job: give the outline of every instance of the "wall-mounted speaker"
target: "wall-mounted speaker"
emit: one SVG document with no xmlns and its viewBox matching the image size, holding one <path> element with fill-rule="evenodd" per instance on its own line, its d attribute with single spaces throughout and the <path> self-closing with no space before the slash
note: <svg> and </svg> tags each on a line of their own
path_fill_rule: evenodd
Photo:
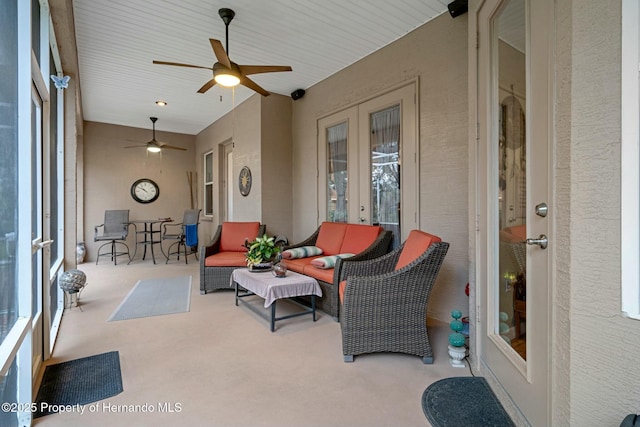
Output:
<svg viewBox="0 0 640 427">
<path fill-rule="evenodd" d="M 291 96 L 293 100 L 297 100 L 301 98 L 305 95 L 305 90 L 303 89 L 297 89 L 291 93 Z"/>
<path fill-rule="evenodd" d="M 450 15 L 454 18 L 463 14 L 467 12 L 468 10 L 468 0 L 456 0 L 452 2 L 447 5 Z"/>
</svg>

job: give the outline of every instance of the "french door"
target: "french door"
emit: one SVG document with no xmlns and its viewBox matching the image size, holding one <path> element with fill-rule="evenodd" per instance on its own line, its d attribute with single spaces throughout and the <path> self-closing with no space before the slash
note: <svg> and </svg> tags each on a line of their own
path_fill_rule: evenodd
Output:
<svg viewBox="0 0 640 427">
<path fill-rule="evenodd" d="M 550 206 L 550 143 L 553 93 L 552 88 L 553 0 L 487 0 L 474 12 L 478 28 L 477 69 L 471 72 L 477 86 L 476 104 L 478 139 L 476 158 L 476 281 L 478 318 L 477 351 L 482 368 L 487 369 L 508 394 L 531 425 L 546 426 L 550 421 L 550 355 L 549 310 L 550 257 L 554 248 L 550 225 L 554 207 Z"/>
<path fill-rule="evenodd" d="M 319 220 L 380 225 L 385 229 L 393 232 L 395 246 L 405 239 L 411 229 L 418 228 L 418 191 L 417 154 L 416 83 L 407 85 L 318 120 Z"/>
</svg>

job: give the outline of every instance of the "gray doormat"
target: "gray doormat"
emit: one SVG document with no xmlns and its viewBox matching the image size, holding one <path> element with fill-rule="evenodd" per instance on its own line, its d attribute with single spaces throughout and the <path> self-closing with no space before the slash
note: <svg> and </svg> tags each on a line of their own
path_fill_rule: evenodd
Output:
<svg viewBox="0 0 640 427">
<path fill-rule="evenodd" d="M 123 389 L 118 350 L 47 366 L 35 401 L 36 406 L 34 416 L 36 418 L 58 412 L 66 409 L 59 406 L 74 405 L 84 405 L 114 396 L 122 392 Z"/>
<path fill-rule="evenodd" d="M 454 377 L 440 380 L 430 385 L 424 392 L 422 398 L 422 405 L 424 413 L 431 424 L 436 427 L 516 427 L 492 391 L 484 378 L 480 377 Z"/>
<path fill-rule="evenodd" d="M 110 317 L 107 321 L 114 321 L 186 312 L 190 311 L 191 282 L 191 276 L 179 276 L 179 277 L 147 279 L 138 281 L 138 282 L 119 306 Z"/>
</svg>

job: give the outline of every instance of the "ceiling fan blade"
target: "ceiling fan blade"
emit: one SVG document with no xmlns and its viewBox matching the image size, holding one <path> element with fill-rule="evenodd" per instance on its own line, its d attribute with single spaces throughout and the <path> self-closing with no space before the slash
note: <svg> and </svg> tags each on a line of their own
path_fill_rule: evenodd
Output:
<svg viewBox="0 0 640 427">
<path fill-rule="evenodd" d="M 210 43 L 217 59 L 221 64 L 230 69 L 231 69 L 231 63 L 229 58 L 222 44 L 219 40 L 215 39 L 210 39 Z"/>
<path fill-rule="evenodd" d="M 279 72 L 292 71 L 292 68 L 289 66 L 273 66 L 251 65 L 239 65 L 239 68 L 242 75 L 248 75 L 264 73 Z"/>
<path fill-rule="evenodd" d="M 177 66 L 194 68 L 198 68 L 212 70 L 212 68 L 211 67 L 207 67 L 194 65 L 178 63 L 173 62 L 159 61 L 154 60 L 153 63 L 154 64 L 166 65 Z"/>
<path fill-rule="evenodd" d="M 126 146 L 123 148 L 146 148 L 146 145 L 137 145 L 135 146 Z"/>
<path fill-rule="evenodd" d="M 207 91 L 216 84 L 216 83 L 215 79 L 211 79 L 211 80 L 204 84 L 197 92 L 200 93 L 204 93 Z"/>
<path fill-rule="evenodd" d="M 244 85 L 244 86 L 249 88 L 264 96 L 269 96 L 271 92 L 268 92 L 246 76 L 241 76 L 240 79 L 240 84 Z"/>
<path fill-rule="evenodd" d="M 185 148 L 168 145 L 165 144 L 160 146 L 161 149 L 170 149 L 186 151 L 186 149 Z"/>
</svg>

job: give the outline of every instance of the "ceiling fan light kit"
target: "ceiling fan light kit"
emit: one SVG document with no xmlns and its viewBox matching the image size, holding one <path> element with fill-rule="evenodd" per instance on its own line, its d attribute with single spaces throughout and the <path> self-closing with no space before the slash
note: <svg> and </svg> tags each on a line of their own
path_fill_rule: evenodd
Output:
<svg viewBox="0 0 640 427">
<path fill-rule="evenodd" d="M 154 153 L 157 153 L 161 151 L 161 148 L 155 144 L 149 143 L 147 146 L 147 151 Z"/>
<path fill-rule="evenodd" d="M 237 86 L 240 82 L 239 74 L 232 70 L 219 63 L 215 63 L 213 67 L 213 71 L 214 77 L 215 82 L 223 86 L 228 87 L 232 87 Z"/>
<path fill-rule="evenodd" d="M 209 39 L 217 61 L 212 67 L 208 67 L 181 63 L 161 61 L 153 61 L 154 64 L 207 69 L 213 71 L 213 78 L 205 83 L 197 92 L 203 94 L 217 84 L 227 87 L 233 87 L 240 84 L 264 96 L 271 94 L 248 77 L 248 75 L 265 73 L 293 71 L 290 66 L 285 66 L 239 65 L 231 61 L 228 55 L 229 53 L 228 26 L 236 14 L 233 10 L 226 8 L 221 8 L 218 12 L 225 25 L 226 50 L 218 39 Z"/>
<path fill-rule="evenodd" d="M 186 151 L 185 148 L 173 146 L 157 141 L 155 135 L 155 124 L 158 119 L 157 117 L 149 117 L 153 125 L 153 129 L 152 140 L 146 143 L 133 146 L 128 146 L 123 148 L 146 148 L 148 152 L 156 153 L 161 152 L 163 148 L 170 149 Z"/>
</svg>

